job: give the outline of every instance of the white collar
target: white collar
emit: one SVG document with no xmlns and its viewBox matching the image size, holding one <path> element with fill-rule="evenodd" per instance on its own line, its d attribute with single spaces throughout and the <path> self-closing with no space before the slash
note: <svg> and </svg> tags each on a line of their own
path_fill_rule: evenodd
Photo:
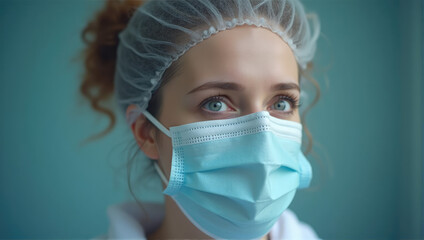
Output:
<svg viewBox="0 0 424 240">
<path fill-rule="evenodd" d="M 110 224 L 108 234 L 105 238 L 112 239 L 146 239 L 146 235 L 155 230 L 160 224 L 164 216 L 164 208 L 163 204 L 155 203 L 143 203 L 144 212 L 136 202 L 125 202 L 118 204 L 112 205 L 108 207 L 107 212 Z M 285 239 L 289 240 L 294 239 L 319 239 L 313 229 L 308 225 L 299 221 L 296 215 L 291 210 L 287 209 L 283 213 L 277 222 L 275 223 L 270 232 L 271 239 Z M 146 212 L 149 217 L 149 219 L 146 218 Z"/>
</svg>

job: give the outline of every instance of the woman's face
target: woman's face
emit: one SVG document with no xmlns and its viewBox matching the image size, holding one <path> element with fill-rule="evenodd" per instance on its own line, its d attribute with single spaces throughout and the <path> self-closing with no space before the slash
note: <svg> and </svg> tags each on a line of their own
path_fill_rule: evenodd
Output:
<svg viewBox="0 0 424 240">
<path fill-rule="evenodd" d="M 261 111 L 269 111 L 272 116 L 296 122 L 301 122 L 297 106 L 300 95 L 298 80 L 298 70 L 296 60 L 289 46 L 277 35 L 267 29 L 249 26 L 241 26 L 216 34 L 187 51 L 181 58 L 182 66 L 179 74 L 163 86 L 162 93 L 161 110 L 157 118 L 167 128 L 184 124 L 208 120 L 232 118 Z M 169 177 L 172 155 L 172 148 L 171 139 L 160 132 L 157 136 L 156 146 L 159 156 L 160 165 L 164 168 L 165 174 Z"/>
</svg>

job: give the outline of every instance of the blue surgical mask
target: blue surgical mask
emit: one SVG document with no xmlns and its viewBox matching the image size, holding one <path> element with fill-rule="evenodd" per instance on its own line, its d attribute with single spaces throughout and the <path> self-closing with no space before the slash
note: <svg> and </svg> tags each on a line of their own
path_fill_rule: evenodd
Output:
<svg viewBox="0 0 424 240">
<path fill-rule="evenodd" d="M 186 216 L 194 225 L 205 233 L 214 238 L 236 239 L 251 239 L 258 238 L 267 234 L 283 212 L 289 205 L 293 199 L 297 189 L 309 186 L 312 175 L 311 166 L 301 151 L 302 124 L 296 122 L 274 118 L 267 111 L 263 111 L 235 118 L 197 122 L 174 127 L 167 129 L 148 112 L 144 112 L 145 116 L 163 132 L 171 138 L 173 147 L 171 172 L 169 182 L 156 163 L 157 171 L 167 186 L 163 193 L 171 196 Z"/>
</svg>

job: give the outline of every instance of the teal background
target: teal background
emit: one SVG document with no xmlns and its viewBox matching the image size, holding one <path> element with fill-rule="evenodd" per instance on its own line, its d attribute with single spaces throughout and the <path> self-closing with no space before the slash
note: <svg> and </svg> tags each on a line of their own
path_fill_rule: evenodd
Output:
<svg viewBox="0 0 424 240">
<path fill-rule="evenodd" d="M 422 0 L 304 0 L 305 9 L 318 13 L 323 28 L 318 47 L 315 75 L 322 87 L 322 98 L 310 114 L 307 122 L 314 136 L 315 151 L 320 158 L 311 158 L 315 176 L 312 189 L 300 191 L 291 206 L 301 220 L 310 224 L 321 237 L 327 239 L 423 239 L 423 102 L 423 35 Z M 0 5 L 0 101 L 2 111 L 0 121 L 0 238 L 14 239 L 21 238 L 90 238 L 107 232 L 106 206 L 131 199 L 126 183 L 125 163 L 133 141 L 123 118 L 119 115 L 117 127 L 107 136 L 97 141 L 83 145 L 83 140 L 107 127 L 107 119 L 92 112 L 87 103 L 82 100 L 78 91 L 82 71 L 81 64 L 70 61 L 83 46 L 80 33 L 85 24 L 101 6 L 103 1 L 72 0 L 1 0 Z M 147 201 L 158 199 L 158 194 L 139 187 L 137 195 Z M 156 177 L 151 184 L 155 187 Z"/>
</svg>

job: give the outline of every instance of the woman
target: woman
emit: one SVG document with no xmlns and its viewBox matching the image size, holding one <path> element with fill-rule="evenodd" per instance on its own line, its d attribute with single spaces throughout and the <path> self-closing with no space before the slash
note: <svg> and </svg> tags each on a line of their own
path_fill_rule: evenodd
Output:
<svg viewBox="0 0 424 240">
<path fill-rule="evenodd" d="M 144 211 L 125 204 L 109 208 L 111 227 L 108 237 L 117 238 L 125 237 L 155 239 L 180 238 L 279 239 L 296 238 L 315 239 L 317 234 L 307 225 L 298 221 L 295 215 L 287 209 L 297 189 L 308 187 L 312 174 L 310 164 L 301 151 L 302 127 L 300 113 L 301 81 L 310 68 L 320 28 L 315 18 L 315 32 L 311 29 L 302 6 L 298 0 L 217 0 L 191 1 L 175 0 L 161 1 L 108 1 L 105 7 L 86 28 L 83 35 L 88 45 L 85 53 L 87 70 L 82 87 L 83 94 L 90 99 L 94 108 L 110 116 L 112 128 L 114 121 L 114 113 L 98 104 L 114 91 L 120 108 L 125 115 L 139 149 L 153 164 L 163 183 L 165 198 L 165 213 L 155 205 L 143 204 Z M 95 35 L 94 40 L 87 40 L 90 33 Z"/>
</svg>

